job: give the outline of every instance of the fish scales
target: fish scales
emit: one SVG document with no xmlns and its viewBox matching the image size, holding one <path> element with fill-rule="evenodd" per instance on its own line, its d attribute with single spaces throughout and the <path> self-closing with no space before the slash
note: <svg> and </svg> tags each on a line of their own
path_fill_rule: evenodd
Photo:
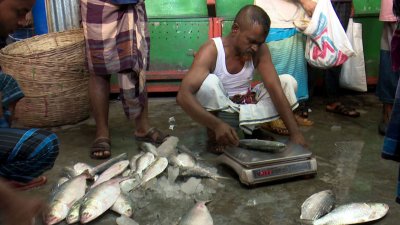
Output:
<svg viewBox="0 0 400 225">
<path fill-rule="evenodd" d="M 67 214 L 74 203 L 80 199 L 85 195 L 86 187 L 87 187 L 86 182 L 88 175 L 84 173 L 69 180 L 64 183 L 55 194 L 50 204 L 48 213 L 45 216 L 44 221 L 45 219 L 45 224 L 50 225 L 57 223 L 66 218 Z"/>
<path fill-rule="evenodd" d="M 343 205 L 336 208 L 332 211 L 319 219 L 314 221 L 313 225 L 334 225 L 355 224 L 368 222 L 379 219 L 386 215 L 389 209 L 388 205 L 381 203 L 351 203 L 349 204 Z"/>
<path fill-rule="evenodd" d="M 113 179 L 102 183 L 89 191 L 84 199 L 81 207 L 80 216 L 80 222 L 84 224 L 89 222 L 95 219 L 102 214 L 107 210 L 115 203 L 121 192 L 120 187 L 120 182 L 128 178 L 115 178 Z"/>
<path fill-rule="evenodd" d="M 301 207 L 301 214 L 300 219 L 305 220 L 315 220 L 326 214 L 331 211 L 334 206 L 335 202 L 335 198 L 334 193 L 330 190 L 325 190 L 314 194 L 305 200 Z"/>
<path fill-rule="evenodd" d="M 180 225 L 213 225 L 213 220 L 211 215 L 208 209 L 205 204 L 207 203 L 204 201 L 200 201 L 195 204 L 182 218 L 179 224 Z"/>
</svg>

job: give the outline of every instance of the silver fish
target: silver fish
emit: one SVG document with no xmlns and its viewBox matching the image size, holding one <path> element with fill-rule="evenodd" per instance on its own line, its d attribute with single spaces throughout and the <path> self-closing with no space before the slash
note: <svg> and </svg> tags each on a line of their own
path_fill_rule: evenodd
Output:
<svg viewBox="0 0 400 225">
<path fill-rule="evenodd" d="M 62 185 L 51 201 L 48 213 L 45 216 L 44 220 L 47 225 L 51 225 L 57 223 L 66 218 L 69 211 L 73 204 L 85 195 L 86 187 L 86 180 L 88 177 L 88 173 L 84 173 L 78 176 L 77 176 L 66 182 Z"/>
<path fill-rule="evenodd" d="M 188 176 L 206 178 L 210 178 L 214 180 L 223 179 L 231 179 L 231 178 L 219 176 L 219 175 L 212 172 L 204 168 L 199 166 L 194 166 L 196 167 L 180 167 L 179 174 L 179 176 Z"/>
<path fill-rule="evenodd" d="M 163 157 L 159 157 L 145 172 L 143 176 L 141 181 L 141 185 L 145 184 L 147 182 L 160 174 L 166 169 L 168 165 L 168 161 L 167 158 Z"/>
<path fill-rule="evenodd" d="M 137 222 L 130 218 L 123 215 L 122 215 L 116 219 L 116 221 L 117 225 L 140 225 Z"/>
<path fill-rule="evenodd" d="M 177 155 L 172 155 L 169 159 L 170 163 L 174 166 L 183 167 L 194 167 L 196 164 L 196 162 L 194 158 L 188 154 L 186 153 L 181 153 Z"/>
<path fill-rule="evenodd" d="M 112 205 L 111 210 L 120 214 L 120 215 L 124 215 L 128 217 L 131 217 L 133 213 L 132 205 L 131 202 L 130 198 L 126 195 L 122 193 L 121 193 L 119 197 L 117 198 L 116 202 Z"/>
<path fill-rule="evenodd" d="M 184 145 L 181 145 L 177 146 L 177 148 L 178 152 L 183 153 L 189 154 L 192 157 L 197 161 L 203 160 L 200 156 L 192 151 L 187 147 Z"/>
<path fill-rule="evenodd" d="M 328 214 L 313 222 L 313 225 L 343 225 L 363 223 L 372 221 L 377 220 L 385 216 L 389 209 L 389 205 L 382 203 L 353 203 L 349 204 L 343 205 L 336 208 Z"/>
<path fill-rule="evenodd" d="M 128 167 L 129 163 L 129 161 L 127 160 L 123 160 L 114 164 L 102 173 L 96 181 L 91 187 L 92 188 L 96 187 L 98 185 L 120 174 Z"/>
<path fill-rule="evenodd" d="M 144 152 L 140 152 L 140 153 L 135 155 L 131 158 L 130 163 L 129 165 L 132 172 L 136 171 L 137 167 L 137 159 L 141 157 L 143 154 L 144 156 Z"/>
<path fill-rule="evenodd" d="M 95 219 L 102 214 L 107 210 L 115 203 L 121 192 L 120 187 L 120 182 L 128 178 L 114 178 L 114 179 L 104 182 L 92 189 L 88 192 L 83 200 L 81 207 L 80 216 L 80 222 L 84 224 L 89 222 Z"/>
<path fill-rule="evenodd" d="M 200 201 L 202 202 L 197 202 L 194 207 L 193 207 L 184 215 L 179 224 L 180 225 L 213 225 L 213 220 L 209 211 L 206 206 L 206 202 L 204 201 Z"/>
<path fill-rule="evenodd" d="M 93 167 L 85 163 L 80 162 L 76 163 L 73 167 L 73 168 L 78 175 L 82 173 L 86 170 L 88 170 L 90 174 L 92 172 L 90 171 L 94 168 Z"/>
<path fill-rule="evenodd" d="M 137 159 L 137 167 L 135 173 L 139 175 L 140 178 L 142 175 L 143 170 L 144 170 L 150 166 L 155 160 L 155 158 L 153 154 L 148 152 L 144 154 L 144 155 Z"/>
<path fill-rule="evenodd" d="M 122 174 L 123 178 L 124 177 L 130 176 L 131 172 L 131 170 L 130 169 L 126 169 Z"/>
<path fill-rule="evenodd" d="M 331 211 L 334 206 L 335 202 L 335 197 L 334 193 L 330 190 L 326 190 L 319 192 L 312 195 L 304 201 L 301 207 L 301 214 L 300 219 L 305 220 L 315 220 L 326 214 Z"/>
<path fill-rule="evenodd" d="M 72 167 L 67 166 L 63 168 L 62 169 L 62 175 L 68 178 L 71 178 L 75 177 L 79 175 Z"/>
<path fill-rule="evenodd" d="M 149 152 L 156 156 L 158 156 L 157 147 L 154 145 L 150 143 L 144 142 L 143 141 L 140 145 L 140 149 L 141 149 L 146 152 Z"/>
<path fill-rule="evenodd" d="M 177 144 L 179 140 L 178 138 L 174 136 L 170 136 L 157 148 L 158 156 L 162 157 L 166 157 L 167 158 L 172 155 L 175 154 L 176 154 L 176 150 Z"/>
<path fill-rule="evenodd" d="M 254 139 L 241 139 L 243 140 L 239 140 L 239 146 L 250 150 L 258 150 L 268 152 L 280 152 L 284 151 L 286 146 L 284 143 L 273 141 L 264 140 Z"/>
<path fill-rule="evenodd" d="M 81 199 L 75 202 L 70 209 L 70 210 L 67 215 L 66 220 L 67 223 L 70 224 L 76 223 L 79 222 L 80 216 L 80 210 L 83 198 L 81 198 Z"/>
<path fill-rule="evenodd" d="M 94 174 L 100 173 L 104 171 L 109 168 L 109 167 L 122 160 L 126 160 L 127 158 L 127 154 L 125 153 L 123 153 L 106 161 L 94 167 L 93 168 L 90 172 L 91 175 L 96 175 Z"/>
</svg>

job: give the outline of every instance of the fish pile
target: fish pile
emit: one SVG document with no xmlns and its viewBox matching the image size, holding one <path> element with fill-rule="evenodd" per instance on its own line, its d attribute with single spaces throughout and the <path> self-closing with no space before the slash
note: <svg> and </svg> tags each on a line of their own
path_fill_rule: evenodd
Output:
<svg viewBox="0 0 400 225">
<path fill-rule="evenodd" d="M 301 207 L 301 212 L 300 219 L 307 224 L 318 225 L 343 225 L 364 223 L 380 219 L 386 215 L 389 209 L 388 205 L 383 203 L 352 203 L 341 205 L 335 208 L 334 209 L 335 201 L 335 194 L 330 190 L 325 190 L 320 192 L 319 192 L 312 195 L 304 201 Z"/>
<path fill-rule="evenodd" d="M 60 178 L 55 187 L 49 203 L 49 209 L 44 216 L 44 222 L 48 225 L 56 224 L 64 220 L 69 224 L 78 223 L 85 224 L 93 221 L 108 210 L 112 210 L 122 216 L 116 220 L 116 224 L 138 224 L 131 218 L 133 214 L 133 200 L 129 193 L 141 190 L 145 190 L 148 183 L 155 178 L 159 177 L 166 171 L 170 172 L 172 170 L 179 171 L 177 176 L 192 177 L 190 176 L 205 178 L 217 179 L 222 178 L 217 174 L 200 166 L 197 162 L 197 157 L 183 145 L 178 147 L 178 138 L 171 136 L 162 144 L 158 147 L 148 143 L 142 143 L 140 147 L 142 151 L 134 156 L 129 160 L 127 154 L 124 153 L 94 167 L 82 162 L 77 163 L 71 167 L 67 167 L 63 169 L 64 176 Z M 196 223 L 181 222 L 178 224 L 212 224 L 212 219 L 204 202 L 198 202 L 188 214 L 183 221 L 193 221 Z"/>
</svg>

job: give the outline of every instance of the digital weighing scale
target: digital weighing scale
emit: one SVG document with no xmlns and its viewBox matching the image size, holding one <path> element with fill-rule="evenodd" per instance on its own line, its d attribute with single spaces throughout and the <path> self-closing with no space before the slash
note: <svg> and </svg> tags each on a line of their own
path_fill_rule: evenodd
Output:
<svg viewBox="0 0 400 225">
<path fill-rule="evenodd" d="M 239 175 L 240 181 L 244 184 L 249 185 L 284 179 L 292 177 L 307 175 L 312 175 L 316 174 L 317 168 L 317 163 L 315 157 L 313 157 L 311 152 L 300 145 L 289 143 L 283 151 L 275 153 L 265 152 L 257 150 L 251 150 L 239 147 L 228 147 L 218 158 L 219 162 L 230 167 Z"/>
</svg>

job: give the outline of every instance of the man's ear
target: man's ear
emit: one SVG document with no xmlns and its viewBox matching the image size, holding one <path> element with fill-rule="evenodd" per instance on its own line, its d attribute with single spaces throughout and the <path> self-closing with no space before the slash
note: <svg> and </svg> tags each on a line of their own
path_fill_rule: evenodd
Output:
<svg viewBox="0 0 400 225">
<path fill-rule="evenodd" d="M 233 22 L 232 28 L 232 32 L 235 33 L 239 31 L 239 24 L 235 22 L 234 24 Z"/>
</svg>

